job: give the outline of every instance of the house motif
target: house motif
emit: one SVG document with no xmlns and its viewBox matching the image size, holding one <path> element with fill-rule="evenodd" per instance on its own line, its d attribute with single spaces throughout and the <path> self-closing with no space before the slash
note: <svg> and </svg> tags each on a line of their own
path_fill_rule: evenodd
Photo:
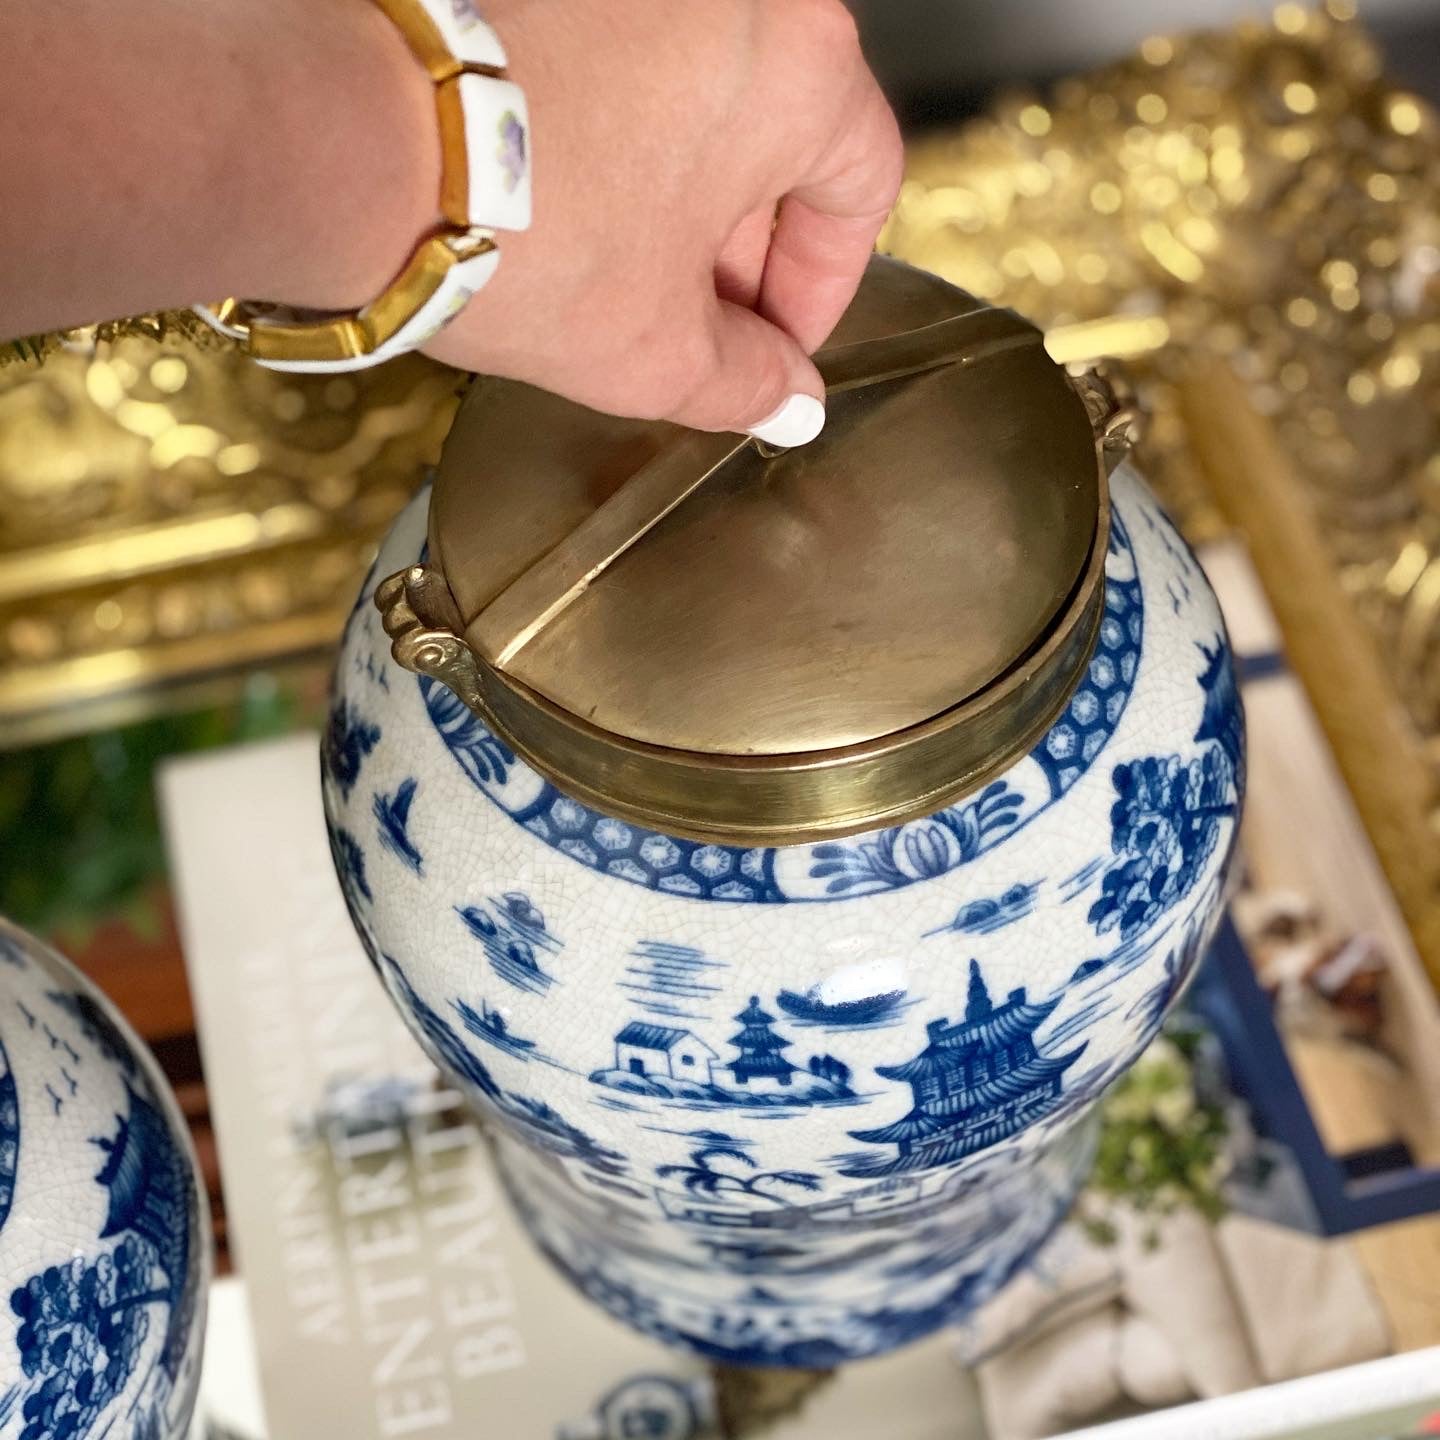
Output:
<svg viewBox="0 0 1440 1440">
<path fill-rule="evenodd" d="M 689 1080 L 705 1086 L 711 1083 L 713 1062 L 717 1053 L 689 1031 L 645 1022 L 630 1022 L 615 1037 L 615 1069 L 638 1076 Z"/>
<path fill-rule="evenodd" d="M 965 1017 L 953 1025 L 942 1019 L 928 1024 L 926 1050 L 904 1064 L 877 1068 L 878 1075 L 911 1085 L 914 1106 L 906 1115 L 886 1127 L 850 1133 L 859 1141 L 896 1147 L 897 1155 L 888 1161 L 860 1162 L 843 1173 L 873 1176 L 903 1173 L 951 1164 L 1012 1136 L 1053 1110 L 1062 1098 L 1064 1073 L 1081 1057 L 1086 1044 L 1054 1057 L 1040 1054 L 1033 1035 L 1059 1004 L 1059 997 L 1039 1003 L 1029 1002 L 1024 986 L 1012 991 L 1003 1005 L 994 1006 L 977 962 L 972 959 Z"/>
</svg>

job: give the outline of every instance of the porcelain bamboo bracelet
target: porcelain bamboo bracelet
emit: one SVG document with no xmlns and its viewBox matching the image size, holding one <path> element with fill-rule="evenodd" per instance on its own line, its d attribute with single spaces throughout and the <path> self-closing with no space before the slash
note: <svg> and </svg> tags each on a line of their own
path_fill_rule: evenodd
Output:
<svg viewBox="0 0 1440 1440">
<path fill-rule="evenodd" d="M 434 82 L 442 158 L 440 209 L 444 224 L 422 238 L 407 264 L 381 295 L 357 312 L 316 312 L 234 298 L 194 309 L 210 326 L 239 343 L 261 365 L 274 370 L 319 373 L 364 369 L 421 346 L 453 319 L 492 276 L 500 258 L 495 231 L 528 229 L 531 201 L 528 115 L 523 91 L 507 78 L 505 53 L 496 34 L 466 0 L 374 0 L 399 30 Z"/>
</svg>

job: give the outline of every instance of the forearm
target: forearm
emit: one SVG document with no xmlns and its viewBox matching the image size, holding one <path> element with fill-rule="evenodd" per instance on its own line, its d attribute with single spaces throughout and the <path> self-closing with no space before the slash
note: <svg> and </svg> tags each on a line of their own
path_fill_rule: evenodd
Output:
<svg viewBox="0 0 1440 1440">
<path fill-rule="evenodd" d="M 474 0 L 504 45 L 509 76 L 523 91 L 535 136 L 529 229 L 518 205 L 469 217 L 498 231 L 499 268 L 423 347 L 441 361 L 538 385 L 596 409 L 718 430 L 746 429 L 779 445 L 805 444 L 823 422 L 824 383 L 810 358 L 848 304 L 900 184 L 902 149 L 894 119 L 864 60 L 852 14 L 835 0 Z M 0 0 L 0 339 L 233 296 L 321 310 L 354 310 L 381 296 L 440 218 L 440 137 L 434 85 L 389 18 L 369 0 Z M 509 194 L 532 165 L 531 135 L 507 112 L 469 139 Z M 460 0 L 433 0 L 440 25 L 463 24 Z M 459 285 L 436 306 L 465 299 Z"/>
<path fill-rule="evenodd" d="M 0 338 L 239 295 L 330 309 L 360 305 L 383 290 L 437 214 L 439 155 L 431 86 L 389 22 L 366 0 L 71 0 L 0 0 Z"/>
</svg>

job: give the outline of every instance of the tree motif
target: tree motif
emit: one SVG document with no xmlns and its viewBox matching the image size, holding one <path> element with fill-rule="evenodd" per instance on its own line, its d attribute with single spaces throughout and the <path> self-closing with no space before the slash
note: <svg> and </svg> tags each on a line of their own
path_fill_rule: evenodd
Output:
<svg viewBox="0 0 1440 1440">
<path fill-rule="evenodd" d="M 348 799 L 357 779 L 363 762 L 382 737 L 379 727 L 366 721 L 349 702 L 335 704 L 330 710 L 323 743 L 327 765 L 344 797 Z"/>
<path fill-rule="evenodd" d="M 1116 766 L 1112 778 L 1117 797 L 1111 810 L 1112 848 L 1118 859 L 1103 879 L 1101 896 L 1090 909 L 1089 918 L 1100 934 L 1117 928 L 1122 939 L 1129 939 L 1190 892 L 1217 844 L 1222 821 L 1235 815 L 1231 765 L 1222 746 L 1210 744 L 1202 754 L 1184 764 L 1178 755 L 1152 756 Z"/>
<path fill-rule="evenodd" d="M 681 1178 L 687 1192 L 697 1196 L 718 1197 L 728 1195 L 753 1198 L 784 1207 L 790 1203 L 782 1194 L 774 1193 L 774 1186 L 786 1186 L 811 1192 L 820 1190 L 820 1178 L 813 1173 L 798 1171 L 758 1172 L 756 1161 L 736 1145 L 715 1143 L 690 1152 L 690 1165 L 662 1165 L 656 1169 L 657 1178 Z M 758 1173 L 739 1175 L 714 1167 L 716 1162 L 732 1161 Z"/>
<path fill-rule="evenodd" d="M 171 1290 L 150 1244 L 129 1234 L 113 1249 L 94 1257 L 77 1256 L 64 1266 L 50 1266 L 13 1291 L 10 1306 L 21 1322 L 16 1339 L 22 1373 L 30 1383 L 21 1406 L 25 1425 L 19 1440 L 79 1440 L 128 1383 L 137 1366 L 150 1321 L 148 1306 L 170 1302 Z"/>
</svg>

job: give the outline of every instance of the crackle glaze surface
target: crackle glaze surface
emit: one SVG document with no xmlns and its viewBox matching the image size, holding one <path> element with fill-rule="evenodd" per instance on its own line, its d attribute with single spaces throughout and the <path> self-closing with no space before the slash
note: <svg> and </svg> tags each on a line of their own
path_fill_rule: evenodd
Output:
<svg viewBox="0 0 1440 1440">
<path fill-rule="evenodd" d="M 0 1440 L 178 1440 L 187 1433 L 199 1378 L 209 1264 L 208 1216 L 182 1117 L 154 1061 L 101 994 L 52 950 L 0 919 L 0 1357 Z"/>
<path fill-rule="evenodd" d="M 1088 674 L 1043 742 L 984 790 L 925 820 L 835 842 L 743 851 L 650 833 L 570 800 L 520 761 L 443 687 L 397 667 L 370 598 L 376 579 L 415 562 L 424 548 L 425 495 L 396 524 L 347 628 L 322 762 L 333 852 L 353 918 L 389 991 L 433 1056 L 491 1116 L 509 1190 L 536 1241 L 589 1296 L 641 1330 L 731 1364 L 822 1365 L 887 1349 L 970 1313 L 1030 1257 L 1062 1217 L 1086 1171 L 1092 1135 L 1083 1112 L 1147 1044 L 1202 953 L 1216 915 L 1243 787 L 1243 726 L 1223 624 L 1202 573 L 1139 479 L 1122 469 L 1114 478 L 1105 619 Z"/>
</svg>

